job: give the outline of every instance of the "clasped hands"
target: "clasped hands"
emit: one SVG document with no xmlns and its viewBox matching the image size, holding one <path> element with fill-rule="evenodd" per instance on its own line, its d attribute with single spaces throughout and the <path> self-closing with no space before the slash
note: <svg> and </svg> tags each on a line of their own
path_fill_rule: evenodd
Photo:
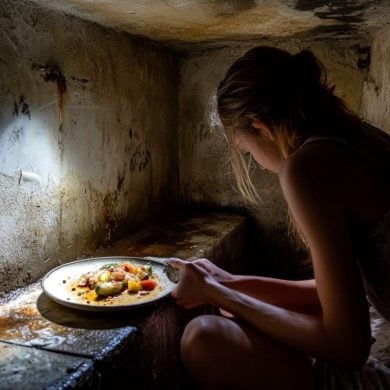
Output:
<svg viewBox="0 0 390 390">
<path fill-rule="evenodd" d="M 213 304 L 212 299 L 213 291 L 217 290 L 219 285 L 232 279 L 232 275 L 218 267 L 209 260 L 204 258 L 191 261 L 185 261 L 176 258 L 172 258 L 166 261 L 171 266 L 178 269 L 182 272 L 182 276 L 178 285 L 172 292 L 172 296 L 176 299 L 177 303 L 187 309 L 191 309 L 204 304 Z"/>
</svg>

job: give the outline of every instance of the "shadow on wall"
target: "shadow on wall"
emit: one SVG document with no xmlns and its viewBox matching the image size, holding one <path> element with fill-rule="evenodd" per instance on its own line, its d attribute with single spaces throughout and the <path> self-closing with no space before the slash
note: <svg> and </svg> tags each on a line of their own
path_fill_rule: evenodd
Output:
<svg viewBox="0 0 390 390">
<path fill-rule="evenodd" d="M 313 274 L 312 266 L 308 261 L 308 254 L 305 250 L 297 249 L 297 247 L 288 233 L 286 226 L 276 226 L 266 227 L 261 225 L 255 215 L 249 218 L 247 233 L 247 241 L 245 265 L 245 272 L 249 274 L 295 280 L 301 279 L 312 278 Z"/>
</svg>

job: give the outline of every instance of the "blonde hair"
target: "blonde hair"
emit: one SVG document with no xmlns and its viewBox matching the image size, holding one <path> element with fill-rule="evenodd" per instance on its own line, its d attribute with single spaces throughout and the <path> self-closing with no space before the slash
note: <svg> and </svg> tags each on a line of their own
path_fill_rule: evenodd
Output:
<svg viewBox="0 0 390 390">
<path fill-rule="evenodd" d="M 342 100 L 333 94 L 334 87 L 329 86 L 324 66 L 310 51 L 304 50 L 294 55 L 275 47 L 261 46 L 250 50 L 232 64 L 217 89 L 217 109 L 229 143 L 230 160 L 238 189 L 246 200 L 255 205 L 259 198 L 258 193 L 251 179 L 250 169 L 244 157 L 235 144 L 235 132 L 240 131 L 257 134 L 251 123 L 256 119 L 260 120 L 269 128 L 281 156 L 286 159 L 303 144 L 305 140 L 316 131 L 329 132 L 341 132 L 360 121 L 356 116 L 347 109 Z M 307 245 L 299 229 L 289 212 L 291 233 L 297 243 Z"/>
</svg>

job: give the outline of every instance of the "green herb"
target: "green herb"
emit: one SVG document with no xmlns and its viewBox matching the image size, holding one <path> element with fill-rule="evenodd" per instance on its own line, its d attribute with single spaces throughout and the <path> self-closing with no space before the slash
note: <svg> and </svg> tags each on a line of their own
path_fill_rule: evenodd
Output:
<svg viewBox="0 0 390 390">
<path fill-rule="evenodd" d="M 113 267 L 117 265 L 116 263 L 111 263 L 103 265 L 100 269 L 107 269 Z"/>
<path fill-rule="evenodd" d="M 146 265 L 145 268 L 149 275 L 152 275 L 153 270 L 152 265 Z"/>
</svg>

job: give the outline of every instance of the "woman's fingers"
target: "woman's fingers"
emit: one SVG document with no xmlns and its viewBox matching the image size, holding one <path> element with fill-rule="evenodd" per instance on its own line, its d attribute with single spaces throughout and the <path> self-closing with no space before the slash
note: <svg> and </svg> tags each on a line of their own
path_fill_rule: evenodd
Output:
<svg viewBox="0 0 390 390">
<path fill-rule="evenodd" d="M 184 268 L 186 264 L 194 264 L 207 271 L 208 271 L 208 266 L 207 262 L 209 262 L 209 260 L 203 258 L 201 259 L 191 260 L 192 258 L 185 260 L 183 260 L 179 258 L 169 258 L 166 262 L 170 265 L 182 271 L 183 271 Z"/>
<path fill-rule="evenodd" d="M 185 309 L 192 309 L 196 307 L 200 306 L 204 304 L 204 302 L 198 301 L 194 301 L 180 300 L 181 299 L 177 300 L 177 304 Z"/>
<path fill-rule="evenodd" d="M 221 308 L 219 308 L 220 314 L 225 317 L 230 318 L 234 318 L 235 316 L 229 312 Z"/>
<path fill-rule="evenodd" d="M 185 266 L 187 262 L 177 258 L 171 258 L 165 262 L 167 262 L 167 263 L 173 267 L 178 269 L 182 271 L 183 271 Z"/>
<path fill-rule="evenodd" d="M 199 306 L 203 304 L 201 301 L 188 301 L 188 299 L 182 298 L 181 299 L 180 294 L 178 291 L 178 287 L 171 292 L 172 297 L 176 299 L 178 305 L 182 306 L 186 309 L 191 309 L 195 307 Z"/>
<path fill-rule="evenodd" d="M 181 260 L 181 259 L 172 258 L 167 260 L 167 263 L 171 266 L 180 270 L 183 274 L 176 288 L 171 292 L 171 296 L 176 299 L 177 303 L 187 309 L 190 309 L 208 302 L 207 288 L 208 284 L 213 280 L 204 269 L 194 262 Z"/>
<path fill-rule="evenodd" d="M 171 296 L 176 299 L 181 295 L 179 291 L 179 286 L 177 287 L 173 290 L 171 292 Z"/>
<path fill-rule="evenodd" d="M 170 266 L 171 266 L 178 269 L 183 272 L 184 272 L 186 267 L 188 267 L 187 270 L 190 269 L 194 270 L 199 268 L 202 269 L 199 265 L 194 262 L 175 258 L 172 258 L 166 261 Z"/>
<path fill-rule="evenodd" d="M 186 304 L 182 304 L 182 305 L 184 309 L 188 309 L 189 310 L 202 305 L 204 303 L 200 302 L 191 302 L 193 303 Z"/>
</svg>

